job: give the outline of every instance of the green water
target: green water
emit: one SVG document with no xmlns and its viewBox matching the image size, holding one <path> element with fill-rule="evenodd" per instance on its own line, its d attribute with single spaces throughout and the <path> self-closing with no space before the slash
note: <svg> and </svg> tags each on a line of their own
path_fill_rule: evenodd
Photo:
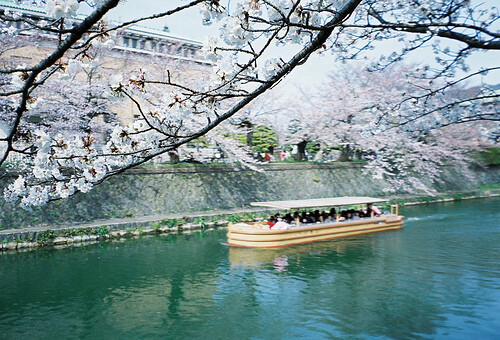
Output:
<svg viewBox="0 0 500 340">
<path fill-rule="evenodd" d="M 402 213 L 407 216 L 404 229 L 312 244 L 271 250 L 236 249 L 225 246 L 225 231 L 193 234 L 188 236 L 162 236 L 58 249 L 43 249 L 33 252 L 0 254 L 0 339 L 336 339 L 414 339 L 500 339 L 500 199 L 488 199 L 403 208 Z"/>
</svg>

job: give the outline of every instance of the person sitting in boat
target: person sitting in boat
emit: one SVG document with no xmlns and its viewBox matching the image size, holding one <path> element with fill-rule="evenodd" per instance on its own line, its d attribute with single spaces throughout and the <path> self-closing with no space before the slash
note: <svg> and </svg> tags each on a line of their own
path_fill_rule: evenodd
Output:
<svg viewBox="0 0 500 340">
<path fill-rule="evenodd" d="M 324 211 L 322 213 L 322 221 L 325 223 L 329 223 L 333 221 L 332 218 L 328 212 Z"/>
<path fill-rule="evenodd" d="M 270 229 L 272 228 L 277 221 L 276 222 L 276 217 L 273 215 L 272 215 L 268 218 L 267 223 Z"/>
<path fill-rule="evenodd" d="M 287 213 L 284 217 L 283 219 L 286 223 L 291 224 L 294 219 L 293 218 L 291 214 L 289 213 Z"/>
<path fill-rule="evenodd" d="M 374 213 L 376 216 L 380 216 L 382 213 L 382 211 L 376 206 L 372 206 L 372 209 Z"/>
<path fill-rule="evenodd" d="M 309 212 L 308 211 L 306 215 L 308 219 L 308 223 L 315 223 L 316 221 L 316 219 L 314 215 L 314 211 L 313 213 Z"/>
<path fill-rule="evenodd" d="M 327 219 L 331 222 L 333 222 L 337 221 L 337 217 L 341 218 L 340 217 L 340 214 L 338 214 L 335 208 L 331 208 L 328 214 L 328 215 Z"/>
<path fill-rule="evenodd" d="M 319 211 L 320 210 L 316 210 L 313 212 L 313 216 L 315 223 L 322 223 L 323 221 L 323 219 Z"/>
<path fill-rule="evenodd" d="M 372 205 L 372 203 L 368 203 L 367 206 L 366 212 L 365 216 L 368 217 L 372 217 L 372 212 L 373 214 L 373 216 L 380 216 L 381 214 L 381 212 L 378 207 Z"/>
<path fill-rule="evenodd" d="M 290 228 L 290 224 L 284 221 L 280 218 L 278 218 L 276 222 L 271 228 L 273 230 L 286 230 Z"/>
<path fill-rule="evenodd" d="M 303 211 L 301 215 L 301 223 L 314 223 L 315 221 L 309 212 Z"/>
</svg>

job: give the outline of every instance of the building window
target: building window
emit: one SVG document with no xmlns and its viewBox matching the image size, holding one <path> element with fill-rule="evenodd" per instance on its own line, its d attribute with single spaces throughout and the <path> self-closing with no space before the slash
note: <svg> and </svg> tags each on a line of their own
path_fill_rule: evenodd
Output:
<svg viewBox="0 0 500 340">
<path fill-rule="evenodd" d="M 129 39 L 128 37 L 124 37 L 123 40 L 123 45 L 126 47 L 130 46 L 129 45 Z"/>
<path fill-rule="evenodd" d="M 145 42 L 146 41 L 142 40 L 140 42 L 140 49 L 143 49 L 144 51 L 145 47 Z"/>
<path fill-rule="evenodd" d="M 154 51 L 156 51 L 156 46 L 157 46 L 156 42 L 152 41 L 151 40 L 150 47 L 151 45 L 151 50 Z"/>
<path fill-rule="evenodd" d="M 131 47 L 133 48 L 137 48 L 137 40 L 135 39 L 131 39 Z"/>
</svg>

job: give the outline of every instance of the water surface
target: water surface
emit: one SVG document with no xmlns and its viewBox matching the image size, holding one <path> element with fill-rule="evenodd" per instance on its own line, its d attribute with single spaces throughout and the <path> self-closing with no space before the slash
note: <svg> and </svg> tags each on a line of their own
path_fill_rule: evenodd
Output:
<svg viewBox="0 0 500 340">
<path fill-rule="evenodd" d="M 180 236 L 161 236 L 58 249 L 44 249 L 23 253 L 0 253 L 0 339 L 303 339 L 471 339 L 498 339 L 500 327 L 500 198 L 402 208 L 406 220 L 404 229 L 272 250 L 231 248 L 225 246 L 225 230 Z"/>
</svg>

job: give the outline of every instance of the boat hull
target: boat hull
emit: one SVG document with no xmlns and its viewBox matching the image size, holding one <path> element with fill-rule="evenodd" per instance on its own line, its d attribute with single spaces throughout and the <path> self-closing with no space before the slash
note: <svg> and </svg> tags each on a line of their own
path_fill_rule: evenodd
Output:
<svg viewBox="0 0 500 340">
<path fill-rule="evenodd" d="M 304 225 L 285 230 L 260 229 L 255 226 L 247 224 L 228 224 L 227 242 L 230 246 L 245 247 L 273 248 L 332 239 L 352 236 L 389 230 L 402 229 L 404 216 L 397 216 L 391 215 L 377 218 L 364 219 L 346 222 L 339 222 L 308 225 Z"/>
</svg>

